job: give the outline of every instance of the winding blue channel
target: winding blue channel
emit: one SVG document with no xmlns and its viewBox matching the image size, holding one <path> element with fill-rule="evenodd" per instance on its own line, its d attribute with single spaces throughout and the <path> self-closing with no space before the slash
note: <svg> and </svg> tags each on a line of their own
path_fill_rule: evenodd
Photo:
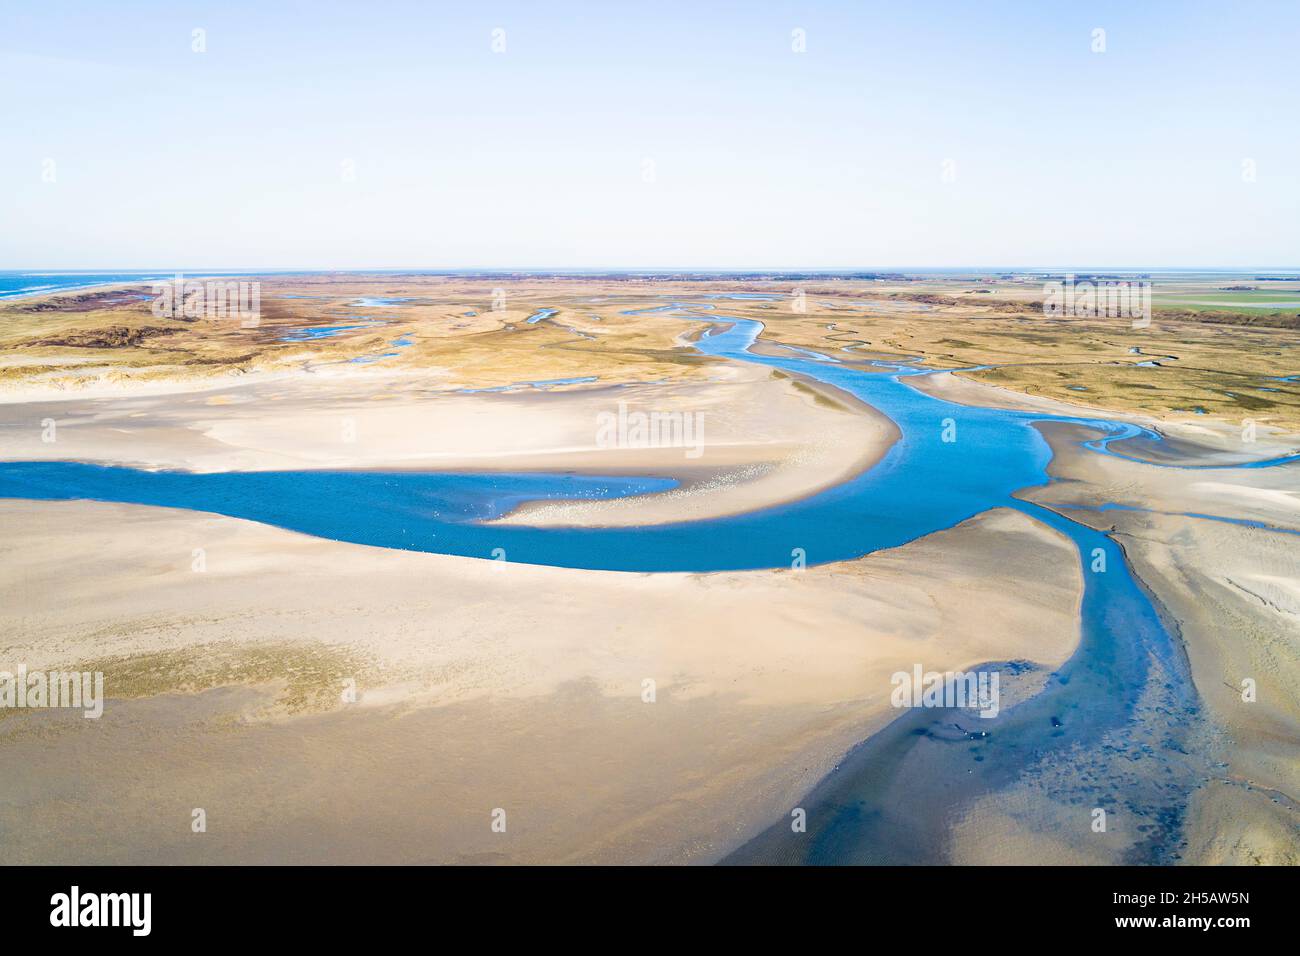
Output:
<svg viewBox="0 0 1300 956">
<path fill-rule="evenodd" d="M 906 382 L 918 369 L 873 372 L 799 355 L 763 355 L 750 350 L 763 326 L 758 321 L 710 316 L 727 324 L 696 342 L 699 352 L 808 375 L 863 399 L 898 423 L 901 435 L 878 464 L 852 479 L 806 499 L 738 516 L 657 526 L 618 528 L 543 528 L 464 521 L 428 504 L 429 495 L 444 484 L 463 497 L 477 496 L 484 517 L 501 513 L 491 502 L 505 494 L 510 501 L 550 497 L 556 485 L 544 476 L 345 471 L 189 473 L 157 472 L 59 462 L 0 464 L 0 497 L 94 498 L 215 512 L 354 543 L 484 558 L 503 547 L 512 561 L 575 568 L 645 572 L 702 572 L 789 567 L 798 548 L 809 565 L 849 560 L 950 527 L 993 507 L 1016 505 L 1015 491 L 1046 482 L 1050 449 L 1031 423 L 1051 416 L 956 405 L 921 393 Z M 1098 420 L 1062 419 L 1086 424 L 1117 438 L 1139 434 L 1136 426 Z M 658 485 L 605 479 L 608 496 L 663 489 L 664 477 Z"/>
</svg>

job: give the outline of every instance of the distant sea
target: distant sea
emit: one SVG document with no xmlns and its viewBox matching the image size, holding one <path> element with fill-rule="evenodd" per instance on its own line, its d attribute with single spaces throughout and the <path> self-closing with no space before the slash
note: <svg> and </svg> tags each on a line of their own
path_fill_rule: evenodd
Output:
<svg viewBox="0 0 1300 956">
<path fill-rule="evenodd" d="M 0 271 L 0 301 L 14 297 L 89 288 L 101 285 L 129 282 L 147 282 L 171 279 L 176 274 L 174 270 L 152 271 Z M 795 274 L 729 272 L 705 270 L 674 273 L 653 271 L 623 272 L 612 270 L 474 270 L 416 269 L 332 270 L 337 274 L 461 276 L 551 275 L 579 277 L 654 276 L 698 279 L 769 280 L 795 278 Z M 1158 278 L 1162 275 L 1184 278 L 1214 278 L 1235 277 L 1279 280 L 1300 278 L 1300 273 L 1274 270 L 1267 275 L 1262 270 L 1208 271 L 1203 272 L 1166 270 L 1143 273 Z M 255 270 L 182 272 L 188 278 L 229 276 L 329 274 L 321 270 Z M 908 270 L 907 275 L 924 276 L 941 276 L 946 274 L 995 275 L 1009 270 L 941 270 Z M 812 272 L 798 275 L 850 278 L 850 274 L 829 271 L 820 273 Z M 1019 276 L 1048 275 L 1038 270 L 1010 270 Z M 1292 307 L 1292 302 L 1269 302 L 1259 307 Z M 760 294 L 730 294 L 726 298 L 758 298 Z M 1075 274 L 1082 278 L 1084 273 L 1076 269 Z"/>
<path fill-rule="evenodd" d="M 176 273 L 163 271 L 145 272 L 51 272 L 29 271 L 0 271 L 0 300 L 14 297 L 88 288 L 100 285 L 172 279 Z M 203 276 L 226 275 L 240 275 L 248 273 L 206 272 L 199 274 L 184 273 L 189 278 Z"/>
</svg>

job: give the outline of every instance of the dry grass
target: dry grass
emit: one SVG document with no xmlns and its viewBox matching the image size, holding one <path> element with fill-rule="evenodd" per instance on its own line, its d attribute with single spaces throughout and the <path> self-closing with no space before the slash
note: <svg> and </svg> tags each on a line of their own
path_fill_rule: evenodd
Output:
<svg viewBox="0 0 1300 956">
<path fill-rule="evenodd" d="M 718 364 L 680 341 L 700 323 L 660 314 L 628 316 L 623 311 L 729 291 L 763 291 L 783 296 L 777 301 L 712 299 L 717 314 L 757 318 L 766 324 L 766 339 L 844 355 L 844 348 L 864 357 L 918 356 L 931 367 L 955 369 L 992 365 L 997 368 L 960 373 L 1011 389 L 1111 410 L 1162 417 L 1201 414 L 1237 423 L 1244 419 L 1300 431 L 1300 383 L 1277 380 L 1300 372 L 1300 345 L 1294 339 L 1295 316 L 1157 308 L 1152 325 L 1138 330 L 1122 319 L 1048 318 L 1040 308 L 1041 289 L 993 287 L 981 296 L 960 282 L 878 284 L 845 280 L 804 287 L 805 313 L 792 310 L 792 283 L 705 283 L 527 278 L 513 280 L 417 276 L 278 276 L 262 279 L 262 317 L 257 328 L 241 328 L 236 319 L 159 319 L 150 312 L 147 287 L 10 302 L 0 308 L 0 383 L 71 388 L 102 381 L 226 381 L 252 373 L 307 371 L 398 352 L 362 367 L 424 374 L 432 388 L 486 388 L 540 380 L 595 377 L 601 385 L 640 381 L 703 381 Z M 357 324 L 378 319 L 385 323 L 326 339 L 284 341 L 302 328 Z M 408 299 L 399 306 L 367 308 L 355 304 L 364 296 Z M 531 325 L 525 320 L 543 307 L 558 313 Z M 501 310 L 492 308 L 498 289 L 505 292 Z M 394 348 L 401 336 L 411 344 Z"/>
</svg>

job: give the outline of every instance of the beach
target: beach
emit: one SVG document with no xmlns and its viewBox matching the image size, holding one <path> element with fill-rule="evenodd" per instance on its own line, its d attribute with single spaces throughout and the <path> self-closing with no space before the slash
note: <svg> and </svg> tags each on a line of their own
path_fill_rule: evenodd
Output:
<svg viewBox="0 0 1300 956">
<path fill-rule="evenodd" d="M 1189 697 L 1203 700 L 1209 718 L 1170 729 L 1210 767 L 1178 768 L 1187 786 L 1179 862 L 1295 862 L 1296 566 L 1286 529 L 1300 529 L 1293 464 L 1251 470 L 1231 466 L 1295 451 L 1284 419 L 1261 423 L 1248 448 L 1230 419 L 1104 409 L 952 371 L 893 380 L 890 364 L 918 359 L 855 344 L 828 315 L 779 312 L 780 298 L 723 287 L 716 296 L 567 282 L 512 286 L 510 309 L 470 308 L 484 283 L 296 277 L 268 283 L 266 320 L 252 330 L 199 319 L 151 339 L 105 331 L 155 321 L 116 293 L 75 293 L 86 307 L 52 337 L 41 312 L 16 313 L 0 408 L 3 462 L 121 465 L 149 475 L 258 476 L 377 473 L 403 495 L 403 475 L 650 476 L 674 483 L 666 492 L 564 501 L 524 497 L 481 526 L 547 551 L 566 534 L 662 533 L 645 553 L 571 550 L 531 563 L 439 542 L 464 526 L 412 510 L 415 546 L 372 547 L 366 497 L 327 502 L 360 530 L 305 534 L 294 519 L 251 521 L 238 484 L 206 510 L 166 496 L 138 503 L 82 500 L 71 472 L 61 500 L 1 499 L 4 666 L 103 672 L 107 701 L 99 721 L 57 710 L 0 713 L 5 757 L 41 773 L 5 778 L 0 797 L 16 863 L 514 862 L 715 863 L 741 851 L 816 795 L 851 753 L 903 716 L 890 700 L 895 673 L 1003 667 L 1010 704 L 1048 692 L 1054 672 L 1085 655 L 1086 536 L 1047 523 L 1030 505 L 1112 536 L 1139 586 L 1123 600 L 1149 601 L 1190 668 Z M 932 812 L 946 837 L 929 850 L 954 863 L 1104 863 L 1142 850 L 1144 824 L 1120 814 L 1108 840 L 1096 840 L 1032 764 L 1021 777 Z M 1139 461 L 1080 448 L 1103 433 L 1078 422 L 1100 415 L 1159 436 L 1114 444 Z M 668 441 L 629 441 L 626 424 L 638 413 L 671 423 Z M 928 322 L 928 303 L 896 298 L 891 322 Z M 1242 678 L 1254 679 L 1258 700 L 1240 704 Z M 837 512 L 835 501 L 856 496 L 864 510 Z M 1107 728 L 1123 714 L 1088 718 Z"/>
</svg>

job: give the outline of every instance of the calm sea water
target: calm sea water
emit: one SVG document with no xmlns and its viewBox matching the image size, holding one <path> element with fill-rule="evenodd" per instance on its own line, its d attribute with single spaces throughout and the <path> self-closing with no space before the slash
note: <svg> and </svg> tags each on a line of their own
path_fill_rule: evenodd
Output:
<svg viewBox="0 0 1300 956">
<path fill-rule="evenodd" d="M 78 272 L 0 271 L 0 299 L 83 289 L 108 284 L 172 280 L 177 273 L 161 270 L 150 272 L 110 272 L 106 271 Z M 223 272 L 204 272 L 192 274 L 185 273 L 187 278 L 245 275 L 249 273 Z"/>
<path fill-rule="evenodd" d="M 151 280 L 170 277 L 165 273 L 70 272 L 24 272 L 2 271 L 0 275 L 0 299 L 22 295 L 37 294 L 92 287 L 97 285 Z"/>
</svg>

